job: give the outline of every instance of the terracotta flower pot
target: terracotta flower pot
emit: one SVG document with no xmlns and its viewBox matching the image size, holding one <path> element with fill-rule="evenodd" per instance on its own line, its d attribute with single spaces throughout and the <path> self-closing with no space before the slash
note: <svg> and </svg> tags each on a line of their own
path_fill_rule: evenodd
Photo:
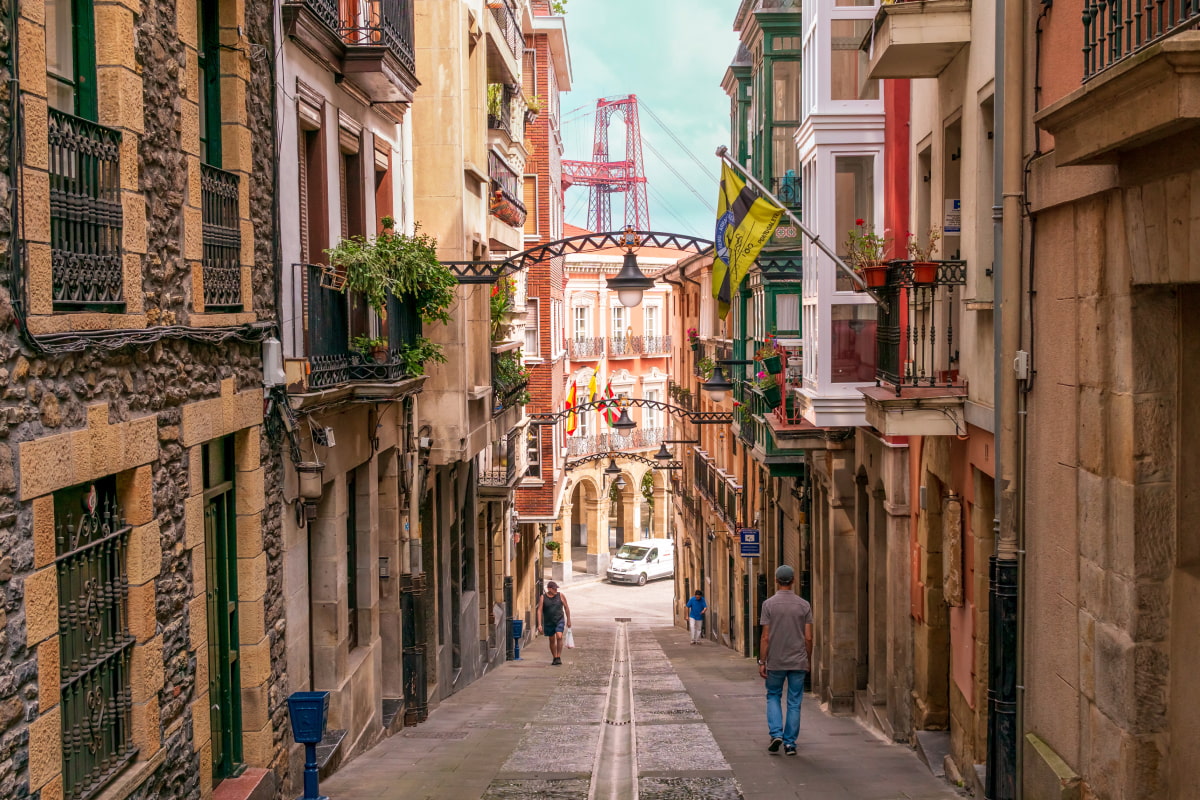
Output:
<svg viewBox="0 0 1200 800">
<path fill-rule="evenodd" d="M 886 285 L 887 281 L 887 266 L 883 264 L 869 266 L 863 267 L 860 273 L 868 288 L 880 288 Z"/>
<path fill-rule="evenodd" d="M 926 262 L 912 262 L 914 284 L 928 285 L 936 282 L 938 263 L 925 261 Z"/>
</svg>

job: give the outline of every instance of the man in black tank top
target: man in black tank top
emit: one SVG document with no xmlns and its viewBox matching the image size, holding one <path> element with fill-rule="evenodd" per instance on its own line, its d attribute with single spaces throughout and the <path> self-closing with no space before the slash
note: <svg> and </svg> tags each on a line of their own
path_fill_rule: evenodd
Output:
<svg viewBox="0 0 1200 800">
<path fill-rule="evenodd" d="M 539 599 L 536 617 L 538 632 L 547 636 L 552 657 L 552 665 L 562 665 L 561 656 L 565 629 L 571 626 L 569 607 L 564 595 L 559 592 L 557 582 L 551 581 L 546 584 L 546 591 Z"/>
</svg>

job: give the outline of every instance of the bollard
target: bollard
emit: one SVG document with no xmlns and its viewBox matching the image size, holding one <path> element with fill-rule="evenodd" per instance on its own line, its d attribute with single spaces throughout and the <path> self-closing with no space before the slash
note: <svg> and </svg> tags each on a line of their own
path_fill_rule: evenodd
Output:
<svg viewBox="0 0 1200 800">
<path fill-rule="evenodd" d="M 520 643 L 523 633 L 523 620 L 515 620 L 511 620 L 513 644 L 513 660 L 521 660 L 520 655 Z"/>
<path fill-rule="evenodd" d="M 329 691 L 319 692 L 298 692 L 291 694 L 288 698 L 289 713 L 294 741 L 305 745 L 304 793 L 299 800 L 330 800 L 319 794 L 319 778 L 316 754 L 316 747 L 324 737 L 327 716 Z"/>
</svg>

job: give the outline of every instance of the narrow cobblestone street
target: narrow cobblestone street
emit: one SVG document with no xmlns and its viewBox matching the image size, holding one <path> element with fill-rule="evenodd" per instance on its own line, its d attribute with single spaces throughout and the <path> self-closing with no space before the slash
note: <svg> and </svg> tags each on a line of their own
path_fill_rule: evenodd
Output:
<svg viewBox="0 0 1200 800">
<path fill-rule="evenodd" d="M 687 632 L 670 625 L 673 585 L 668 580 L 637 588 L 594 583 L 564 589 L 572 609 L 577 648 L 565 652 L 563 667 L 552 667 L 543 638 L 522 651 L 522 661 L 508 663 L 438 706 L 424 724 L 406 729 L 350 763 L 320 787 L 333 800 L 443 800 L 540 798 L 587 800 L 605 716 L 620 618 L 630 618 L 627 628 L 633 690 L 633 733 L 636 744 L 637 794 L 642 800 L 824 798 L 864 800 L 956 798 L 956 792 L 934 778 L 908 747 L 885 743 L 850 719 L 826 716 L 811 696 L 806 697 L 797 758 L 768 755 L 761 684 L 752 662 L 718 645 L 689 646 Z"/>
</svg>

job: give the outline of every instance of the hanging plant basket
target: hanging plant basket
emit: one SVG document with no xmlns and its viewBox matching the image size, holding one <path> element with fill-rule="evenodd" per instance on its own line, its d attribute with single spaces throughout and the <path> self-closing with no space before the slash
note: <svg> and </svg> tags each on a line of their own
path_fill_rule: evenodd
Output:
<svg viewBox="0 0 1200 800">
<path fill-rule="evenodd" d="M 930 261 L 916 261 L 912 263 L 914 284 L 925 285 L 930 285 L 936 282 L 937 271 L 938 263 Z"/>
<path fill-rule="evenodd" d="M 782 363 L 781 358 L 778 354 L 767 357 L 763 358 L 762 357 L 761 362 L 765 371 L 772 374 L 779 374 L 782 370 Z"/>
<path fill-rule="evenodd" d="M 340 291 L 344 290 L 347 279 L 347 275 L 344 268 L 333 266 L 323 265 L 321 269 L 320 287 Z"/>
<path fill-rule="evenodd" d="M 782 395 L 780 387 L 776 384 L 768 387 L 760 388 L 759 392 L 771 409 L 779 407 L 782 401 Z"/>
</svg>

